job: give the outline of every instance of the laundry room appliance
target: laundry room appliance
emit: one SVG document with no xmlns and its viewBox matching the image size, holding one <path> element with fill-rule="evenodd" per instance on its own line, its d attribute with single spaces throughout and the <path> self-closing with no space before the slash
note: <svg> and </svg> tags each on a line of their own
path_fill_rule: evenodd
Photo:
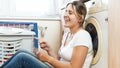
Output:
<svg viewBox="0 0 120 68">
<path fill-rule="evenodd" d="M 93 60 L 91 64 L 91 68 L 108 68 L 108 10 L 106 5 L 104 4 L 99 0 L 96 0 L 92 2 L 92 6 L 89 8 L 89 12 L 87 16 L 85 24 L 85 28 L 90 34 L 92 38 L 93 46 Z"/>
<path fill-rule="evenodd" d="M 18 23 L 14 22 L 3 22 L 1 23 L 0 24 L 0 66 L 6 62 L 7 60 L 8 59 L 20 49 L 24 49 L 28 51 L 32 51 L 34 47 L 38 47 L 38 44 L 36 40 L 34 40 L 34 36 L 35 37 L 37 32 L 35 31 L 38 31 L 34 28 L 38 28 L 34 26 L 36 25 L 37 27 L 37 24 L 33 23 L 22 23 L 18 22 L 20 23 L 16 22 Z"/>
</svg>

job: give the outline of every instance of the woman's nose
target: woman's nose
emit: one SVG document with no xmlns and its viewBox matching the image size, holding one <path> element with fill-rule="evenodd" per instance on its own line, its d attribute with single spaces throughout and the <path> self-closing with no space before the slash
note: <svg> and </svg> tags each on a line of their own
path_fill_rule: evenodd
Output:
<svg viewBox="0 0 120 68">
<path fill-rule="evenodd" d="M 66 11 L 65 10 L 64 16 L 68 16 L 68 12 Z"/>
<path fill-rule="evenodd" d="M 68 16 L 64 15 L 64 19 L 68 18 Z"/>
<path fill-rule="evenodd" d="M 64 15 L 64 18 L 68 18 L 68 16 L 67 11 Z"/>
</svg>

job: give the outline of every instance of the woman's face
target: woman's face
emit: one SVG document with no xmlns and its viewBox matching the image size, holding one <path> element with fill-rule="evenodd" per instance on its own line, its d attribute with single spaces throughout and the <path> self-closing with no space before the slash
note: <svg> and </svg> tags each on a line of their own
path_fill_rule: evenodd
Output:
<svg viewBox="0 0 120 68">
<path fill-rule="evenodd" d="M 75 6 L 73 6 L 73 8 L 71 4 L 69 4 L 66 9 L 65 16 L 64 14 L 65 25 L 63 26 L 70 28 L 72 28 L 76 26 L 80 26 L 79 25 L 80 16 L 79 18 L 76 12 Z"/>
</svg>

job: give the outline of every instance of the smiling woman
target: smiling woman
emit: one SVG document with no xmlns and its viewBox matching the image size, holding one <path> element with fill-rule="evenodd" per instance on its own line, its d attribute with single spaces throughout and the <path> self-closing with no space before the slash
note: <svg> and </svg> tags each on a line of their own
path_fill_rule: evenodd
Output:
<svg viewBox="0 0 120 68">
<path fill-rule="evenodd" d="M 34 48 L 33 52 L 29 52 L 21 50 L 20 50 L 16 53 L 7 61 L 2 65 L 2 68 L 15 68 L 13 67 L 20 68 L 18 67 L 27 68 L 59 68 L 90 68 L 90 66 L 92 59 L 92 40 L 90 35 L 83 27 L 83 21 L 85 20 L 86 12 L 86 7 L 84 3 L 85 2 L 79 1 L 74 1 L 72 2 L 67 4 L 65 9 L 66 11 L 64 17 L 65 23 L 65 27 L 69 28 L 70 30 L 70 31 L 64 34 L 61 41 L 61 46 L 57 54 L 55 52 L 52 48 L 51 45 L 44 40 L 36 38 L 34 39 L 38 40 L 41 48 L 39 49 Z M 56 47 L 58 44 L 57 42 Z M 47 65 L 46 63 L 47 61 Z"/>
</svg>

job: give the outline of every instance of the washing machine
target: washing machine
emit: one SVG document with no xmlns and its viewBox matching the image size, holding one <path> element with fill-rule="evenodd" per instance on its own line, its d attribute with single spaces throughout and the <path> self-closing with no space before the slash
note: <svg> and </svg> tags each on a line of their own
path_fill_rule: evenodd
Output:
<svg viewBox="0 0 120 68">
<path fill-rule="evenodd" d="M 91 68 L 108 68 L 108 12 L 107 5 L 103 3 L 101 2 L 103 1 L 97 0 L 95 1 L 94 2 L 93 0 L 92 5 L 89 9 L 89 10 L 85 23 L 85 28 L 90 34 L 92 38 L 93 46 L 93 60 L 91 64 Z"/>
</svg>

